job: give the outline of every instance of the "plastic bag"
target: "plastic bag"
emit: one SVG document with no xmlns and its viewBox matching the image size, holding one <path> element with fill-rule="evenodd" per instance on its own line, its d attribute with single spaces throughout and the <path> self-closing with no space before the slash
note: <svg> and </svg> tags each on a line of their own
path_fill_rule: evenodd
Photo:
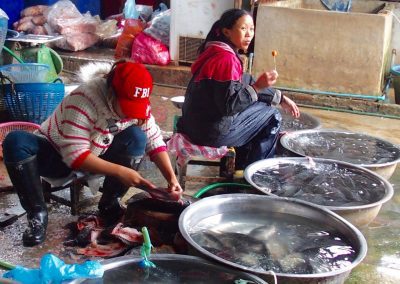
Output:
<svg viewBox="0 0 400 284">
<path fill-rule="evenodd" d="M 118 33 L 117 25 L 117 21 L 115 20 L 113 20 L 109 19 L 111 20 L 106 20 L 100 23 L 97 27 L 96 31 L 96 35 L 100 37 L 101 39 L 108 38 Z"/>
<path fill-rule="evenodd" d="M 123 12 L 125 19 L 138 19 L 139 15 L 138 10 L 137 12 L 135 0 L 126 0 L 123 10 Z"/>
<path fill-rule="evenodd" d="M 47 17 L 48 30 L 50 30 L 50 34 L 60 34 L 65 36 L 62 40 L 55 41 L 54 45 L 62 49 L 73 51 L 83 50 L 97 43 L 99 38 L 96 34 L 97 29 L 101 22 L 101 21 L 98 17 L 94 17 L 88 12 L 82 15 L 73 3 L 68 0 L 60 0 L 50 7 Z"/>
<path fill-rule="evenodd" d="M 51 254 L 47 254 L 42 257 L 40 264 L 40 268 L 36 269 L 31 269 L 18 266 L 4 274 L 3 277 L 15 280 L 25 284 L 51 284 L 60 283 L 63 281 L 81 278 L 100 278 L 104 275 L 104 270 L 101 264 L 97 261 L 87 261 L 81 264 L 65 264 L 62 260 Z"/>
<path fill-rule="evenodd" d="M 151 20 L 152 19 L 156 17 L 156 16 L 162 12 L 166 11 L 167 9 L 168 11 L 168 8 L 166 4 L 162 3 L 160 3 L 158 8 L 155 10 L 154 11 L 152 14 Z"/>
<path fill-rule="evenodd" d="M 148 34 L 154 38 L 160 41 L 164 44 L 168 46 L 169 46 L 170 30 L 170 28 L 171 10 L 169 9 L 159 14 L 153 19 L 152 20 L 150 26 L 143 31 Z"/>
<path fill-rule="evenodd" d="M 152 6 L 144 5 L 136 5 L 136 8 L 139 14 L 139 18 L 144 21 L 146 22 L 150 20 L 153 12 L 153 8 Z"/>
<path fill-rule="evenodd" d="M 132 48 L 131 59 L 137 62 L 145 64 L 162 65 L 167 65 L 170 61 L 170 56 L 168 48 L 161 41 L 157 40 L 150 36 L 142 32 L 136 36 L 133 42 Z"/>
<path fill-rule="evenodd" d="M 128 19 L 125 21 L 125 25 L 122 33 L 118 40 L 115 52 L 115 58 L 119 59 L 120 58 L 129 58 L 131 54 L 131 50 L 134 39 L 136 35 L 143 31 L 144 27 L 144 23 L 139 20 L 133 19 Z"/>
<path fill-rule="evenodd" d="M 52 5 L 48 10 L 47 15 L 47 22 L 50 28 L 51 28 L 50 33 L 61 33 L 59 29 L 60 29 L 60 25 L 63 26 L 68 26 L 68 23 L 75 22 L 83 16 L 76 7 L 71 1 L 67 0 L 61 0 Z"/>
</svg>

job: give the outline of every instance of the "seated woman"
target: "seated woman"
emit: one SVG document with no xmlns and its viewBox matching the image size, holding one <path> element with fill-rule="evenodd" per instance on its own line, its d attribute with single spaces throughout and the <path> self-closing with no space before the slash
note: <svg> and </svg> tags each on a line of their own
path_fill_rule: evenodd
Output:
<svg viewBox="0 0 400 284">
<path fill-rule="evenodd" d="M 252 17 L 246 10 L 232 9 L 224 12 L 220 19 L 214 23 L 203 44 L 199 49 L 199 57 L 192 65 L 191 69 L 193 75 L 186 92 L 182 111 L 182 115 L 177 124 L 178 132 L 186 134 L 193 143 L 200 145 L 216 147 L 224 146 L 234 146 L 237 154 L 236 163 L 236 169 L 243 169 L 251 163 L 261 159 L 272 157 L 274 154 L 280 127 L 281 116 L 278 110 L 270 105 L 281 104 L 283 109 L 291 112 L 293 116 L 297 117 L 301 114 L 295 103 L 287 97 L 282 95 L 280 91 L 270 88 L 276 81 L 278 77 L 276 70 L 262 73 L 255 82 L 249 74 L 243 74 L 242 63 L 238 55 L 239 50 L 246 51 L 254 36 L 254 25 Z"/>
<path fill-rule="evenodd" d="M 138 164 L 145 153 L 153 160 L 169 184 L 167 190 L 171 199 L 179 200 L 182 190 L 175 175 L 159 129 L 151 113 L 149 96 L 152 90 L 152 77 L 143 65 L 131 62 L 117 62 L 112 66 L 108 64 L 91 64 L 80 70 L 85 82 L 64 99 L 49 118 L 41 126 L 38 133 L 15 131 L 8 134 L 3 143 L 4 162 L 13 185 L 17 192 L 22 206 L 27 211 L 28 228 L 23 235 L 23 245 L 32 246 L 42 243 L 45 239 L 48 220 L 48 214 L 44 199 L 40 177 L 59 178 L 68 176 L 72 170 L 78 170 L 105 175 L 99 207 L 100 214 L 110 222 L 118 220 L 123 214 L 118 199 L 126 193 L 130 186 L 143 186 L 152 189 L 156 186 L 137 172 Z"/>
</svg>

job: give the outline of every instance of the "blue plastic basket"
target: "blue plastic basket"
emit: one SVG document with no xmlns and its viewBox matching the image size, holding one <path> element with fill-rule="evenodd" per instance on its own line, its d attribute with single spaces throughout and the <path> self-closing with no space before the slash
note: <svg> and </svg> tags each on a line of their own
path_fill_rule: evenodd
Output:
<svg viewBox="0 0 400 284">
<path fill-rule="evenodd" d="M 65 91 L 65 87 L 63 83 L 23 83 L 19 84 L 5 84 L 1 87 L 6 108 L 10 116 L 11 120 L 22 121 L 26 121 L 40 124 L 50 116 L 64 97 Z"/>
<path fill-rule="evenodd" d="M 49 65 L 45 64 L 33 63 L 23 63 L 19 64 L 12 64 L 0 66 L 0 70 L 4 75 L 8 77 L 15 83 L 37 83 L 46 82 L 46 76 L 50 69 Z"/>
</svg>

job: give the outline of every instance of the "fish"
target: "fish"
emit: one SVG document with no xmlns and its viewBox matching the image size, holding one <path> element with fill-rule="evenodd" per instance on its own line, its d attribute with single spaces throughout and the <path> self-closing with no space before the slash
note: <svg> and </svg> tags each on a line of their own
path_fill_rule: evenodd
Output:
<svg viewBox="0 0 400 284">
<path fill-rule="evenodd" d="M 263 270 L 262 265 L 265 260 L 266 259 L 270 260 L 270 254 L 264 243 L 246 234 L 230 232 L 222 232 L 214 230 L 202 230 L 191 235 L 192 239 L 203 248 L 215 255 L 226 260 L 251 268 Z"/>
<path fill-rule="evenodd" d="M 78 248 L 76 253 L 88 256 L 105 257 L 113 257 L 118 256 L 124 253 L 127 249 L 127 245 L 120 241 L 116 241 L 116 242 L 105 244 L 92 243 L 88 246 L 84 248 Z"/>
<path fill-rule="evenodd" d="M 114 228 L 111 233 L 111 234 L 119 239 L 124 243 L 128 245 L 131 245 L 144 242 L 143 241 L 143 236 L 141 232 L 134 228 L 126 227 L 123 226 L 123 223 L 118 223 Z"/>
</svg>

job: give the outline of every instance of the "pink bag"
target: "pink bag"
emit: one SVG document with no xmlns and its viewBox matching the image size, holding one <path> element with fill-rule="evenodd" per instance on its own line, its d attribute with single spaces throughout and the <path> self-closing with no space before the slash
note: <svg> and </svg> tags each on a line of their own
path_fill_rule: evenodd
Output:
<svg viewBox="0 0 400 284">
<path fill-rule="evenodd" d="M 168 48 L 160 41 L 155 39 L 141 31 L 135 38 L 132 47 L 131 59 L 139 63 L 157 65 L 165 65 L 169 64 L 170 60 L 170 56 Z"/>
</svg>

